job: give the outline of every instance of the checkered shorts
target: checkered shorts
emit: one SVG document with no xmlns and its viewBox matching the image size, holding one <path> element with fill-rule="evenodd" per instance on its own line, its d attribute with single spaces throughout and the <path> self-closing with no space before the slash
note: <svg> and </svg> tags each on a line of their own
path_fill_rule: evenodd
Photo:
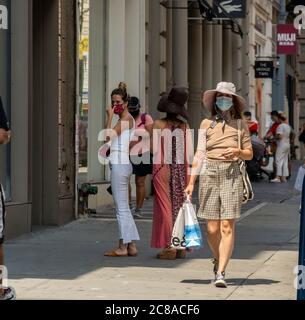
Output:
<svg viewBox="0 0 305 320">
<path fill-rule="evenodd" d="M 225 220 L 238 219 L 241 214 L 241 210 L 243 195 L 243 182 L 239 167 L 237 162 L 208 161 L 205 173 L 200 176 L 200 180 L 199 197 L 200 205 L 197 217 L 208 220 Z"/>
<path fill-rule="evenodd" d="M 0 185 L 0 245 L 3 244 L 4 239 L 4 235 L 5 217 L 5 200 L 4 193 L 2 185 Z"/>
</svg>

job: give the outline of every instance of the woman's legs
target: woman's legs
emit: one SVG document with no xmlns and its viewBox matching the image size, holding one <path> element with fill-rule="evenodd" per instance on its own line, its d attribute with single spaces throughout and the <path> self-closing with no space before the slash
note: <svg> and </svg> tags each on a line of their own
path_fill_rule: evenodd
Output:
<svg viewBox="0 0 305 320">
<path fill-rule="evenodd" d="M 133 218 L 129 206 L 129 181 L 132 170 L 131 165 L 113 165 L 111 173 L 111 184 L 113 192 L 113 196 L 116 210 L 117 217 L 119 230 L 119 248 L 114 252 L 120 255 L 126 255 L 128 252 L 128 244 L 135 248 L 134 240 L 139 240 L 138 232 Z"/>
<path fill-rule="evenodd" d="M 145 187 L 146 176 L 142 177 L 140 176 L 136 176 L 136 209 L 141 209 L 143 206 L 144 201 L 146 193 L 146 185 Z"/>
<path fill-rule="evenodd" d="M 208 220 L 207 223 L 207 238 L 209 245 L 214 257 L 218 262 L 219 267 L 218 268 L 218 273 L 225 272 L 225 271 L 229 261 L 232 255 L 234 246 L 235 226 L 235 220 Z"/>
<path fill-rule="evenodd" d="M 290 175 L 289 170 L 289 151 L 285 153 L 283 161 L 283 169 L 282 176 L 284 179 Z"/>
<path fill-rule="evenodd" d="M 289 169 L 288 165 L 289 159 L 289 146 L 285 147 L 278 147 L 277 149 L 276 156 L 277 176 L 278 179 L 287 179 L 285 178 L 289 176 Z"/>
<path fill-rule="evenodd" d="M 218 220 L 208 220 L 207 223 L 207 238 L 209 246 L 213 254 L 214 258 L 218 261 L 219 261 L 219 250 L 221 238 L 220 227 L 220 221 Z"/>
<path fill-rule="evenodd" d="M 227 266 L 232 255 L 234 246 L 235 230 L 235 220 L 222 220 L 221 223 L 220 227 L 221 239 L 219 246 L 219 267 L 218 272 L 220 273 L 225 272 Z"/>
</svg>

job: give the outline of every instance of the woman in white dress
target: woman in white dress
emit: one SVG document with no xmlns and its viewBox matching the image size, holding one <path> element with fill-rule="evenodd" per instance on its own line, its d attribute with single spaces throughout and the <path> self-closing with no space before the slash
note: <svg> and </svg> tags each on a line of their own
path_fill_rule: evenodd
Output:
<svg viewBox="0 0 305 320">
<path fill-rule="evenodd" d="M 272 183 L 276 183 L 287 182 L 287 178 L 289 175 L 289 169 L 288 162 L 289 164 L 290 144 L 290 136 L 291 130 L 290 126 L 286 122 L 286 117 L 284 114 L 280 114 L 279 117 L 280 124 L 276 131 L 277 147 L 275 158 L 276 162 L 276 167 L 277 175 L 275 179 L 271 180 Z"/>
</svg>

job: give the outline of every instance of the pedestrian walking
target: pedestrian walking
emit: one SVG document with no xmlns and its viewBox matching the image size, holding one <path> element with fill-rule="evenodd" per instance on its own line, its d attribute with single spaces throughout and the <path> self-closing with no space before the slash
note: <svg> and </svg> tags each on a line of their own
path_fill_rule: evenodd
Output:
<svg viewBox="0 0 305 320">
<path fill-rule="evenodd" d="M 290 144 L 290 138 L 291 130 L 290 126 L 286 122 L 287 118 L 285 114 L 281 114 L 279 117 L 280 124 L 277 129 L 276 134 L 277 144 L 276 157 L 276 173 L 277 175 L 275 179 L 271 180 L 272 183 L 276 183 L 287 182 L 287 178 L 289 175 L 289 169 L 288 162 L 289 164 Z"/>
<path fill-rule="evenodd" d="M 3 274 L 4 262 L 4 253 L 3 249 L 5 226 L 5 217 L 6 213 L 5 202 L 5 196 L 3 187 L 0 183 L 0 270 L 1 274 L 0 281 L 0 300 L 16 300 L 16 294 L 14 288 L 10 287 L 4 287 L 2 279 Z M 8 123 L 7 118 L 3 106 L 1 96 L 0 97 L 0 145 L 6 145 L 10 140 L 10 134 L 11 134 Z"/>
<path fill-rule="evenodd" d="M 136 97 L 131 97 L 128 106 L 129 113 L 132 115 L 135 121 L 135 125 L 136 127 L 133 141 L 131 143 L 130 156 L 133 169 L 133 174 L 135 175 L 136 191 L 136 205 L 134 209 L 132 208 L 134 218 L 143 218 L 142 209 L 146 194 L 146 176 L 152 174 L 152 159 L 150 149 L 150 143 L 152 134 L 153 126 L 153 120 L 151 116 L 147 113 L 141 113 L 141 107 L 139 99 Z M 131 191 L 131 185 L 130 187 L 130 193 Z"/>
<path fill-rule="evenodd" d="M 250 133 L 250 134 L 254 134 L 258 135 L 259 133 L 259 125 L 257 121 L 252 120 L 252 113 L 249 111 L 245 111 L 243 115 L 243 117 L 248 126 Z"/>
<path fill-rule="evenodd" d="M 210 90 L 204 93 L 203 101 L 204 105 L 211 113 L 211 118 L 203 121 L 201 125 L 197 151 L 194 158 L 190 182 L 185 191 L 188 195 L 192 195 L 198 175 L 200 175 L 199 188 L 199 195 L 200 205 L 197 217 L 207 220 L 207 239 L 214 257 L 213 261 L 214 265 L 213 269 L 215 276 L 215 287 L 226 287 L 225 272 L 233 251 L 235 234 L 235 221 L 240 217 L 243 198 L 243 181 L 238 159 L 251 160 L 253 156 L 253 152 L 248 127 L 242 119 L 242 113 L 245 109 L 246 103 L 242 97 L 236 94 L 236 88 L 234 84 L 225 82 L 220 82 L 215 90 Z M 239 148 L 239 139 L 241 144 Z"/>
<path fill-rule="evenodd" d="M 276 151 L 277 147 L 276 132 L 277 129 L 280 124 L 279 117 L 279 112 L 274 110 L 274 111 L 271 112 L 271 117 L 272 123 L 264 138 L 264 140 L 266 140 L 270 147 L 270 151 L 273 156 L 274 161 L 273 162 L 273 167 L 272 178 L 275 178 L 277 169 L 276 168 Z"/>
<path fill-rule="evenodd" d="M 135 128 L 134 118 L 128 113 L 128 102 L 129 98 L 126 85 L 121 83 L 119 87 L 112 92 L 111 96 L 112 102 L 112 106 L 107 109 L 107 129 L 112 129 L 108 136 L 108 140 L 111 144 L 110 151 L 111 183 L 111 187 L 114 200 L 119 232 L 119 244 L 118 248 L 105 253 L 105 256 L 115 257 L 132 256 L 137 256 L 137 250 L 135 241 L 139 240 L 139 234 L 129 206 L 129 183 L 132 172 L 132 166 L 129 157 L 129 146 L 133 136 Z M 119 119 L 113 130 L 112 123 L 114 114 L 118 115 Z"/>
<path fill-rule="evenodd" d="M 301 129 L 300 130 L 299 139 L 298 137 L 300 144 L 300 154 L 301 160 L 305 160 L 305 123 L 303 123 L 303 125 Z"/>
<path fill-rule="evenodd" d="M 188 183 L 189 177 L 188 173 L 187 144 L 189 147 L 187 130 L 189 127 L 187 123 L 188 117 L 187 111 L 185 106 L 188 100 L 188 92 L 186 88 L 180 87 L 174 87 L 168 95 L 164 94 L 159 103 L 158 107 L 158 111 L 166 113 L 166 117 L 160 120 L 156 120 L 153 127 L 154 131 L 153 147 L 154 153 L 153 175 L 154 195 L 153 224 L 151 246 L 154 248 L 164 249 L 157 254 L 157 258 L 164 259 L 173 260 L 177 258 L 184 258 L 186 254 L 185 250 L 177 250 L 171 247 L 171 238 L 174 224 L 180 209 L 183 204 L 185 195 L 184 190 Z"/>
</svg>

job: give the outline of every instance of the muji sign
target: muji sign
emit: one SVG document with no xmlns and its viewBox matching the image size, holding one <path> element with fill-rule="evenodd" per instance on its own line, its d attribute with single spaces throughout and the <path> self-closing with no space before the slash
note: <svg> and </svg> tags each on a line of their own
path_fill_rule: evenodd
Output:
<svg viewBox="0 0 305 320">
<path fill-rule="evenodd" d="M 295 25 L 278 25 L 277 28 L 277 54 L 293 55 L 297 54 L 297 31 L 294 26 Z"/>
<path fill-rule="evenodd" d="M 8 28 L 8 10 L 6 6 L 2 5 L 0 5 L 0 30 L 3 29 L 7 30 Z"/>
</svg>

